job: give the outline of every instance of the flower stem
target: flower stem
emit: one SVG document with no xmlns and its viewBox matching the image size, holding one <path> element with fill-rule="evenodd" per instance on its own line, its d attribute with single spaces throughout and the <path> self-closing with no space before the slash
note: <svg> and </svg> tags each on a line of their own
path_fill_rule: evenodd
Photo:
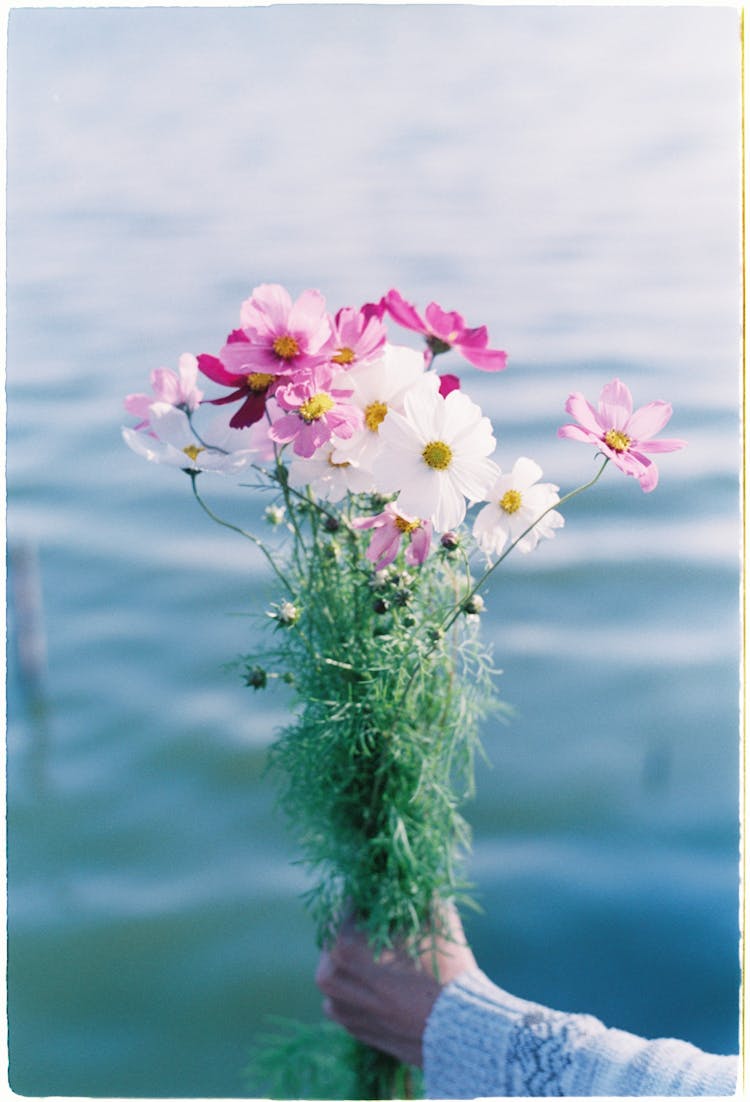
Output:
<svg viewBox="0 0 750 1102">
<path fill-rule="evenodd" d="M 261 550 L 271 567 L 290 595 L 294 596 L 293 589 L 277 565 L 269 550 L 260 539 L 251 533 L 219 517 L 207 504 L 198 492 L 196 481 L 198 472 L 188 471 L 191 481 L 193 493 L 198 503 L 203 510 L 214 522 L 239 534 L 250 541 Z"/>
<path fill-rule="evenodd" d="M 564 505 L 575 497 L 593 486 L 599 479 L 610 460 L 606 455 L 596 474 L 592 479 L 571 491 L 551 505 L 524 530 L 504 551 L 492 565 L 487 568 L 477 581 L 465 595 L 461 602 L 450 611 L 446 620 L 442 626 L 444 631 L 448 629 L 460 613 L 465 602 L 475 595 L 493 572 L 515 548 L 536 526 L 548 513 Z"/>
</svg>

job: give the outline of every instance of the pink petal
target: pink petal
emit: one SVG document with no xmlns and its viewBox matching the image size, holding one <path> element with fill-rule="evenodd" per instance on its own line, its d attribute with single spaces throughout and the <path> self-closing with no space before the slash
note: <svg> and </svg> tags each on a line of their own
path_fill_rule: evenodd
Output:
<svg viewBox="0 0 750 1102">
<path fill-rule="evenodd" d="M 288 414 L 275 420 L 269 429 L 269 434 L 270 438 L 278 443 L 287 443 L 294 439 L 300 430 L 300 418 L 295 414 Z"/>
<path fill-rule="evenodd" d="M 632 396 L 627 386 L 618 379 L 614 379 L 603 387 L 599 401 L 599 412 L 600 420 L 605 429 L 614 428 L 621 431 L 625 431 L 632 412 Z"/>
<path fill-rule="evenodd" d="M 603 424 L 594 408 L 580 392 L 570 393 L 565 405 L 565 410 L 574 417 L 586 429 L 598 437 L 612 425 Z"/>
<path fill-rule="evenodd" d="M 440 382 L 439 392 L 443 397 L 455 390 L 460 389 L 460 380 L 457 376 L 450 374 L 443 374 L 439 376 Z"/>
<path fill-rule="evenodd" d="M 474 347 L 461 343 L 456 345 L 457 349 L 466 360 L 478 369 L 486 371 L 497 371 L 504 370 L 507 366 L 507 355 L 505 351 Z"/>
<path fill-rule="evenodd" d="M 643 452 L 654 453 L 663 453 L 675 451 L 687 446 L 687 441 L 679 439 L 661 439 L 663 440 L 638 441 L 638 449 Z"/>
<path fill-rule="evenodd" d="M 225 344 L 229 344 L 241 342 L 248 342 L 249 338 L 243 329 L 236 329 L 228 334 Z"/>
<path fill-rule="evenodd" d="M 292 300 L 287 290 L 279 284 L 263 284 L 256 287 L 249 298 L 242 303 L 240 314 L 241 323 L 243 327 L 252 326 L 266 332 L 280 329 L 284 327 L 292 307 Z"/>
<path fill-rule="evenodd" d="M 658 433 L 668 422 L 672 414 L 672 405 L 662 401 L 653 401 L 635 411 L 627 423 L 626 430 L 629 436 L 639 441 L 647 440 Z"/>
<path fill-rule="evenodd" d="M 369 529 L 375 527 L 379 527 L 386 523 L 388 516 L 384 513 L 372 516 L 355 518 L 351 521 L 352 527 L 361 530 Z"/>
<path fill-rule="evenodd" d="M 650 492 L 654 490 L 658 483 L 659 474 L 657 466 L 645 456 L 635 452 L 634 451 L 633 456 L 638 459 L 641 465 L 641 470 L 637 475 L 641 487 L 644 492 Z"/>
<path fill-rule="evenodd" d="M 299 297 L 292 307 L 289 313 L 287 323 L 290 332 L 304 334 L 313 339 L 316 351 L 331 334 L 330 324 L 326 316 L 325 300 L 322 294 L 316 290 L 306 290 Z"/>
<path fill-rule="evenodd" d="M 455 312 L 445 312 L 436 302 L 430 302 L 425 311 L 425 317 L 432 333 L 449 344 L 453 344 L 465 329 L 465 322 L 462 316 Z"/>
<path fill-rule="evenodd" d="M 400 293 L 392 288 L 384 297 L 385 306 L 388 312 L 397 323 L 408 329 L 424 334 L 428 333 L 428 327 L 417 311 L 414 306 L 404 300 Z"/>
<path fill-rule="evenodd" d="M 410 542 L 405 554 L 406 561 L 411 565 L 417 565 L 421 564 L 425 561 L 429 554 L 431 542 L 432 528 L 431 524 L 427 522 L 423 524 L 411 534 Z"/>
<path fill-rule="evenodd" d="M 462 348 L 466 346 L 477 349 L 486 348 L 488 341 L 488 332 L 486 326 L 481 326 L 473 328 L 465 328 L 460 335 L 460 339 L 458 342 Z"/>
<path fill-rule="evenodd" d="M 145 394 L 131 394 L 125 397 L 124 402 L 125 409 L 134 416 L 144 418 L 148 418 L 149 407 L 154 401 L 153 397 Z"/>
<path fill-rule="evenodd" d="M 585 443 L 600 444 L 600 433 L 594 433 L 577 425 L 570 424 L 559 427 L 557 434 L 559 438 L 566 438 Z"/>
<path fill-rule="evenodd" d="M 206 354 L 201 354 L 197 357 L 199 370 L 209 378 L 218 383 L 226 385 L 236 385 L 237 381 L 236 376 L 227 371 L 222 362 L 217 357 Z"/>
<path fill-rule="evenodd" d="M 400 546 L 401 534 L 393 523 L 377 529 L 373 535 L 366 556 L 371 561 L 375 563 L 377 567 L 381 568 L 393 562 L 397 555 Z"/>
</svg>

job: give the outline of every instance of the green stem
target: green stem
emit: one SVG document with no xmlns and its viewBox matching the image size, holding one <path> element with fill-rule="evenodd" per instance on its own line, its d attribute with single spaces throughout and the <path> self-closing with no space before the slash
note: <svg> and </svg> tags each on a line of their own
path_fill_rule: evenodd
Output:
<svg viewBox="0 0 750 1102">
<path fill-rule="evenodd" d="M 501 562 L 509 555 L 523 538 L 551 511 L 559 508 L 581 493 L 590 488 L 598 481 L 609 461 L 609 457 L 604 457 L 604 461 L 592 479 L 571 491 L 549 507 L 511 543 L 493 564 L 485 570 L 479 579 L 456 605 L 450 610 L 441 626 L 441 630 L 445 632 L 451 627 L 460 614 L 466 602 L 475 594 Z M 420 658 L 411 673 L 404 688 L 399 704 L 402 705 L 421 667 L 421 663 L 430 656 L 437 646 L 437 639 Z"/>
<path fill-rule="evenodd" d="M 196 484 L 198 472 L 187 470 L 191 480 L 193 493 L 198 503 L 205 513 L 216 523 L 237 533 L 252 542 L 263 553 L 274 572 L 285 587 L 290 596 L 294 597 L 294 592 L 288 581 L 279 568 L 270 552 L 261 540 L 251 533 L 219 517 L 207 504 L 199 493 Z"/>
<path fill-rule="evenodd" d="M 548 514 L 564 505 L 578 495 L 594 486 L 601 476 L 609 461 L 609 457 L 605 457 L 596 474 L 592 479 L 571 491 L 549 507 L 526 528 L 505 550 L 492 565 L 488 567 L 459 603 L 450 611 L 446 620 L 441 627 L 446 631 L 453 623 L 461 611 L 466 601 L 476 594 L 494 571 L 511 553 L 515 548 L 540 522 Z"/>
</svg>

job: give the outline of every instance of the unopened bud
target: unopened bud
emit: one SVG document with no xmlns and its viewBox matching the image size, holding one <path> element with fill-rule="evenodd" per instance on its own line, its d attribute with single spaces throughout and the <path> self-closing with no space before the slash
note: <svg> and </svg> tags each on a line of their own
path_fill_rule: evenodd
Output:
<svg viewBox="0 0 750 1102">
<path fill-rule="evenodd" d="M 478 615 L 486 608 L 485 603 L 482 597 L 477 594 L 474 594 L 465 600 L 462 606 L 462 611 L 468 615 Z"/>
</svg>

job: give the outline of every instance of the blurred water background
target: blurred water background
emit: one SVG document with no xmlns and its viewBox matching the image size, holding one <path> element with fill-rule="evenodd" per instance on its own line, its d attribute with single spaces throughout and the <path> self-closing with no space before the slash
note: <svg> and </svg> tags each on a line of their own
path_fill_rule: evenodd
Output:
<svg viewBox="0 0 750 1102">
<path fill-rule="evenodd" d="M 148 372 L 185 352 L 216 351 L 254 284 L 269 281 L 324 290 L 331 307 L 368 301 L 395 285 L 412 301 L 458 309 L 511 353 L 508 372 L 493 378 L 451 361 L 496 427 L 502 465 L 528 453 L 566 490 L 592 473 L 590 450 L 555 438 L 570 389 L 594 397 L 615 374 L 628 381 L 638 404 L 665 397 L 676 409 L 666 434 L 688 438 L 688 450 L 661 458 L 662 485 L 650 496 L 614 471 L 568 510 L 567 528 L 533 556 L 510 563 L 493 585 L 485 625 L 518 715 L 511 725 L 488 724 L 471 820 L 476 840 L 469 868 L 485 912 L 466 921 L 480 964 L 511 992 L 649 1036 L 676 1035 L 718 1052 L 736 1051 L 738 1022 L 739 100 L 737 11 L 711 7 L 572 8 L 318 5 L 258 8 L 14 9 L 9 27 L 8 328 L 8 539 L 27 572 L 11 569 L 11 586 L 38 584 L 47 661 L 40 683 L 21 675 L 11 602 L 8 741 L 10 1086 L 22 1095 L 241 1096 L 243 1066 L 268 1012 L 319 1019 L 311 925 L 299 900 L 306 883 L 263 773 L 265 749 L 286 713 L 282 694 L 253 695 L 224 664 L 252 647 L 270 590 L 255 550 L 200 516 L 181 473 L 145 464 L 121 444 L 122 395 L 145 388 Z M 247 492 L 204 477 L 215 509 L 251 525 L 260 507 Z"/>
</svg>

